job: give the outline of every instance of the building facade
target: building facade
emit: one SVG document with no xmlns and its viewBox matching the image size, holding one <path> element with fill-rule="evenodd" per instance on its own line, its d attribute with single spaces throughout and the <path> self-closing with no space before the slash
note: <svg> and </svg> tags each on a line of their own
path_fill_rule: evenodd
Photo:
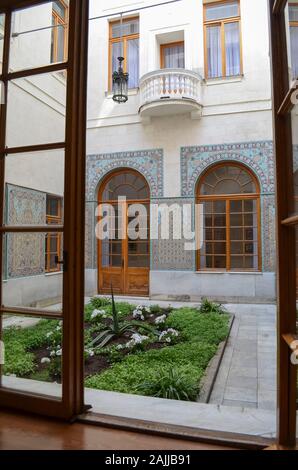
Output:
<svg viewBox="0 0 298 470">
<path fill-rule="evenodd" d="M 109 293 L 111 283 L 118 294 L 173 300 L 196 301 L 206 297 L 220 301 L 267 302 L 275 300 L 275 189 L 268 19 L 268 2 L 264 0 L 231 0 L 227 1 L 189 0 L 148 8 L 150 1 L 90 1 L 90 26 L 86 183 L 86 294 Z M 8 163 L 6 182 L 6 217 L 9 224 L 59 224 L 63 219 L 63 196 L 64 154 L 56 151 L 37 155 L 25 155 L 16 168 L 12 155 Z M 62 291 L 62 275 L 57 261 L 63 250 L 63 241 L 59 235 L 12 235 L 6 241 L 4 296 L 8 304 L 33 305 L 58 301 Z M 62 73 L 17 82 L 11 91 L 8 140 L 10 145 L 30 145 L 46 140 L 50 142 L 63 140 L 65 112 L 65 80 Z M 16 15 L 12 40 L 16 56 L 25 62 L 12 64 L 12 68 L 55 62 L 65 59 L 67 36 L 67 2 L 59 1 L 39 7 L 33 19 L 25 10 Z M 118 196 L 126 196 L 124 212 L 137 202 L 171 208 L 173 216 L 169 239 L 162 238 L 160 217 L 148 212 L 147 236 L 157 225 L 157 236 L 148 240 L 133 240 L 127 237 L 106 241 L 97 240 L 95 231 L 98 220 L 97 205 L 102 202 L 115 206 Z M 298 75 L 298 2 L 293 0 L 288 7 L 289 80 Z M 199 250 L 186 248 L 189 240 L 184 230 L 181 237 L 175 237 L 175 211 L 182 213 L 187 227 L 199 238 L 195 207 L 202 206 L 202 243 Z M 121 104 L 113 102 L 112 75 L 117 68 L 119 55 L 124 57 L 124 70 L 129 73 L 128 102 Z M 20 53 L 29 39 L 36 49 L 31 58 Z M 298 161 L 298 122 L 297 109 L 294 118 L 294 144 Z M 48 25 L 50 20 L 55 27 L 32 35 L 19 33 Z M 30 117 L 23 113 L 27 103 Z"/>
</svg>

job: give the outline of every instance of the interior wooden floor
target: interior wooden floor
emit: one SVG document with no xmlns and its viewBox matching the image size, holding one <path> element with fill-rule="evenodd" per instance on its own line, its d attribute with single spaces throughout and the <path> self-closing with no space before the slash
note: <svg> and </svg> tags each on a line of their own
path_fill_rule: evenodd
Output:
<svg viewBox="0 0 298 470">
<path fill-rule="evenodd" d="M 177 440 L 169 438 L 157 436 L 153 436 L 131 432 L 109 429 L 81 423 L 69 424 L 32 416 L 12 413 L 4 411 L 0 413 L 0 450 L 234 450 L 227 447 L 222 447 L 181 440 Z"/>
</svg>

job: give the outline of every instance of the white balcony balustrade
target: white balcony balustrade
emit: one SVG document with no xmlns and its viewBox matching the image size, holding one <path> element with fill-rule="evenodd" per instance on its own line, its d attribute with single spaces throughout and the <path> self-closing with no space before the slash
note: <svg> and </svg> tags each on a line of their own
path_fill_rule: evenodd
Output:
<svg viewBox="0 0 298 470">
<path fill-rule="evenodd" d="M 140 80 L 140 114 L 144 121 L 149 120 L 153 117 L 162 116 L 166 116 L 178 114 L 185 114 L 190 113 L 193 119 L 199 119 L 202 114 L 202 79 L 200 75 L 191 71 L 183 69 L 162 69 L 144 75 Z"/>
</svg>

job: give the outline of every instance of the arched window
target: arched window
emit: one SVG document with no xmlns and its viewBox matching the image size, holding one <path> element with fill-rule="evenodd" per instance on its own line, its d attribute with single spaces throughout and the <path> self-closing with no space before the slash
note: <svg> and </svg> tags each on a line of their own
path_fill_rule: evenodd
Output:
<svg viewBox="0 0 298 470">
<path fill-rule="evenodd" d="M 198 270 L 222 270 L 233 271 L 261 270 L 261 247 L 260 224 L 260 191 L 257 179 L 246 167 L 236 163 L 222 163 L 210 168 L 199 181 L 197 193 L 198 203 L 203 205 L 204 211 L 204 236 L 202 248 L 198 255 Z"/>
<path fill-rule="evenodd" d="M 131 201 L 145 200 L 150 199 L 150 193 L 149 189 L 148 184 L 144 178 L 138 173 L 131 170 L 124 170 L 112 175 L 105 183 L 100 195 L 100 199 L 105 202 L 112 201 L 117 201 L 119 197 L 125 197 Z"/>
</svg>

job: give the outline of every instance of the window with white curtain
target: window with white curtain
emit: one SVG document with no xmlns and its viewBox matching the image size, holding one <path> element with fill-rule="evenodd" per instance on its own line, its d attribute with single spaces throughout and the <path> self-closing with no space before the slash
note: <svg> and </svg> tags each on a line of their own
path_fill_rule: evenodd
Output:
<svg viewBox="0 0 298 470">
<path fill-rule="evenodd" d="M 122 30 L 119 21 L 110 23 L 110 64 L 109 77 L 110 89 L 112 84 L 112 73 L 118 70 L 119 64 L 118 57 L 122 56 L 124 59 L 123 67 L 125 72 L 129 72 L 129 89 L 137 88 L 139 85 L 139 18 L 132 18 L 128 19 L 123 19 Z M 121 40 L 121 34 L 123 39 Z"/>
<path fill-rule="evenodd" d="M 298 78 L 298 4 L 290 4 L 289 7 L 290 32 L 291 44 L 291 51 L 292 73 L 294 79 Z"/>
<path fill-rule="evenodd" d="M 205 27 L 206 55 L 206 78 L 228 77 L 242 74 L 241 57 L 241 45 L 240 16 L 240 10 L 239 1 L 228 1 L 217 4 L 205 5 L 204 18 Z"/>
<path fill-rule="evenodd" d="M 167 44 L 161 46 L 161 68 L 167 68 L 171 69 L 180 68 L 185 68 L 184 42 L 175 43 Z"/>
</svg>

